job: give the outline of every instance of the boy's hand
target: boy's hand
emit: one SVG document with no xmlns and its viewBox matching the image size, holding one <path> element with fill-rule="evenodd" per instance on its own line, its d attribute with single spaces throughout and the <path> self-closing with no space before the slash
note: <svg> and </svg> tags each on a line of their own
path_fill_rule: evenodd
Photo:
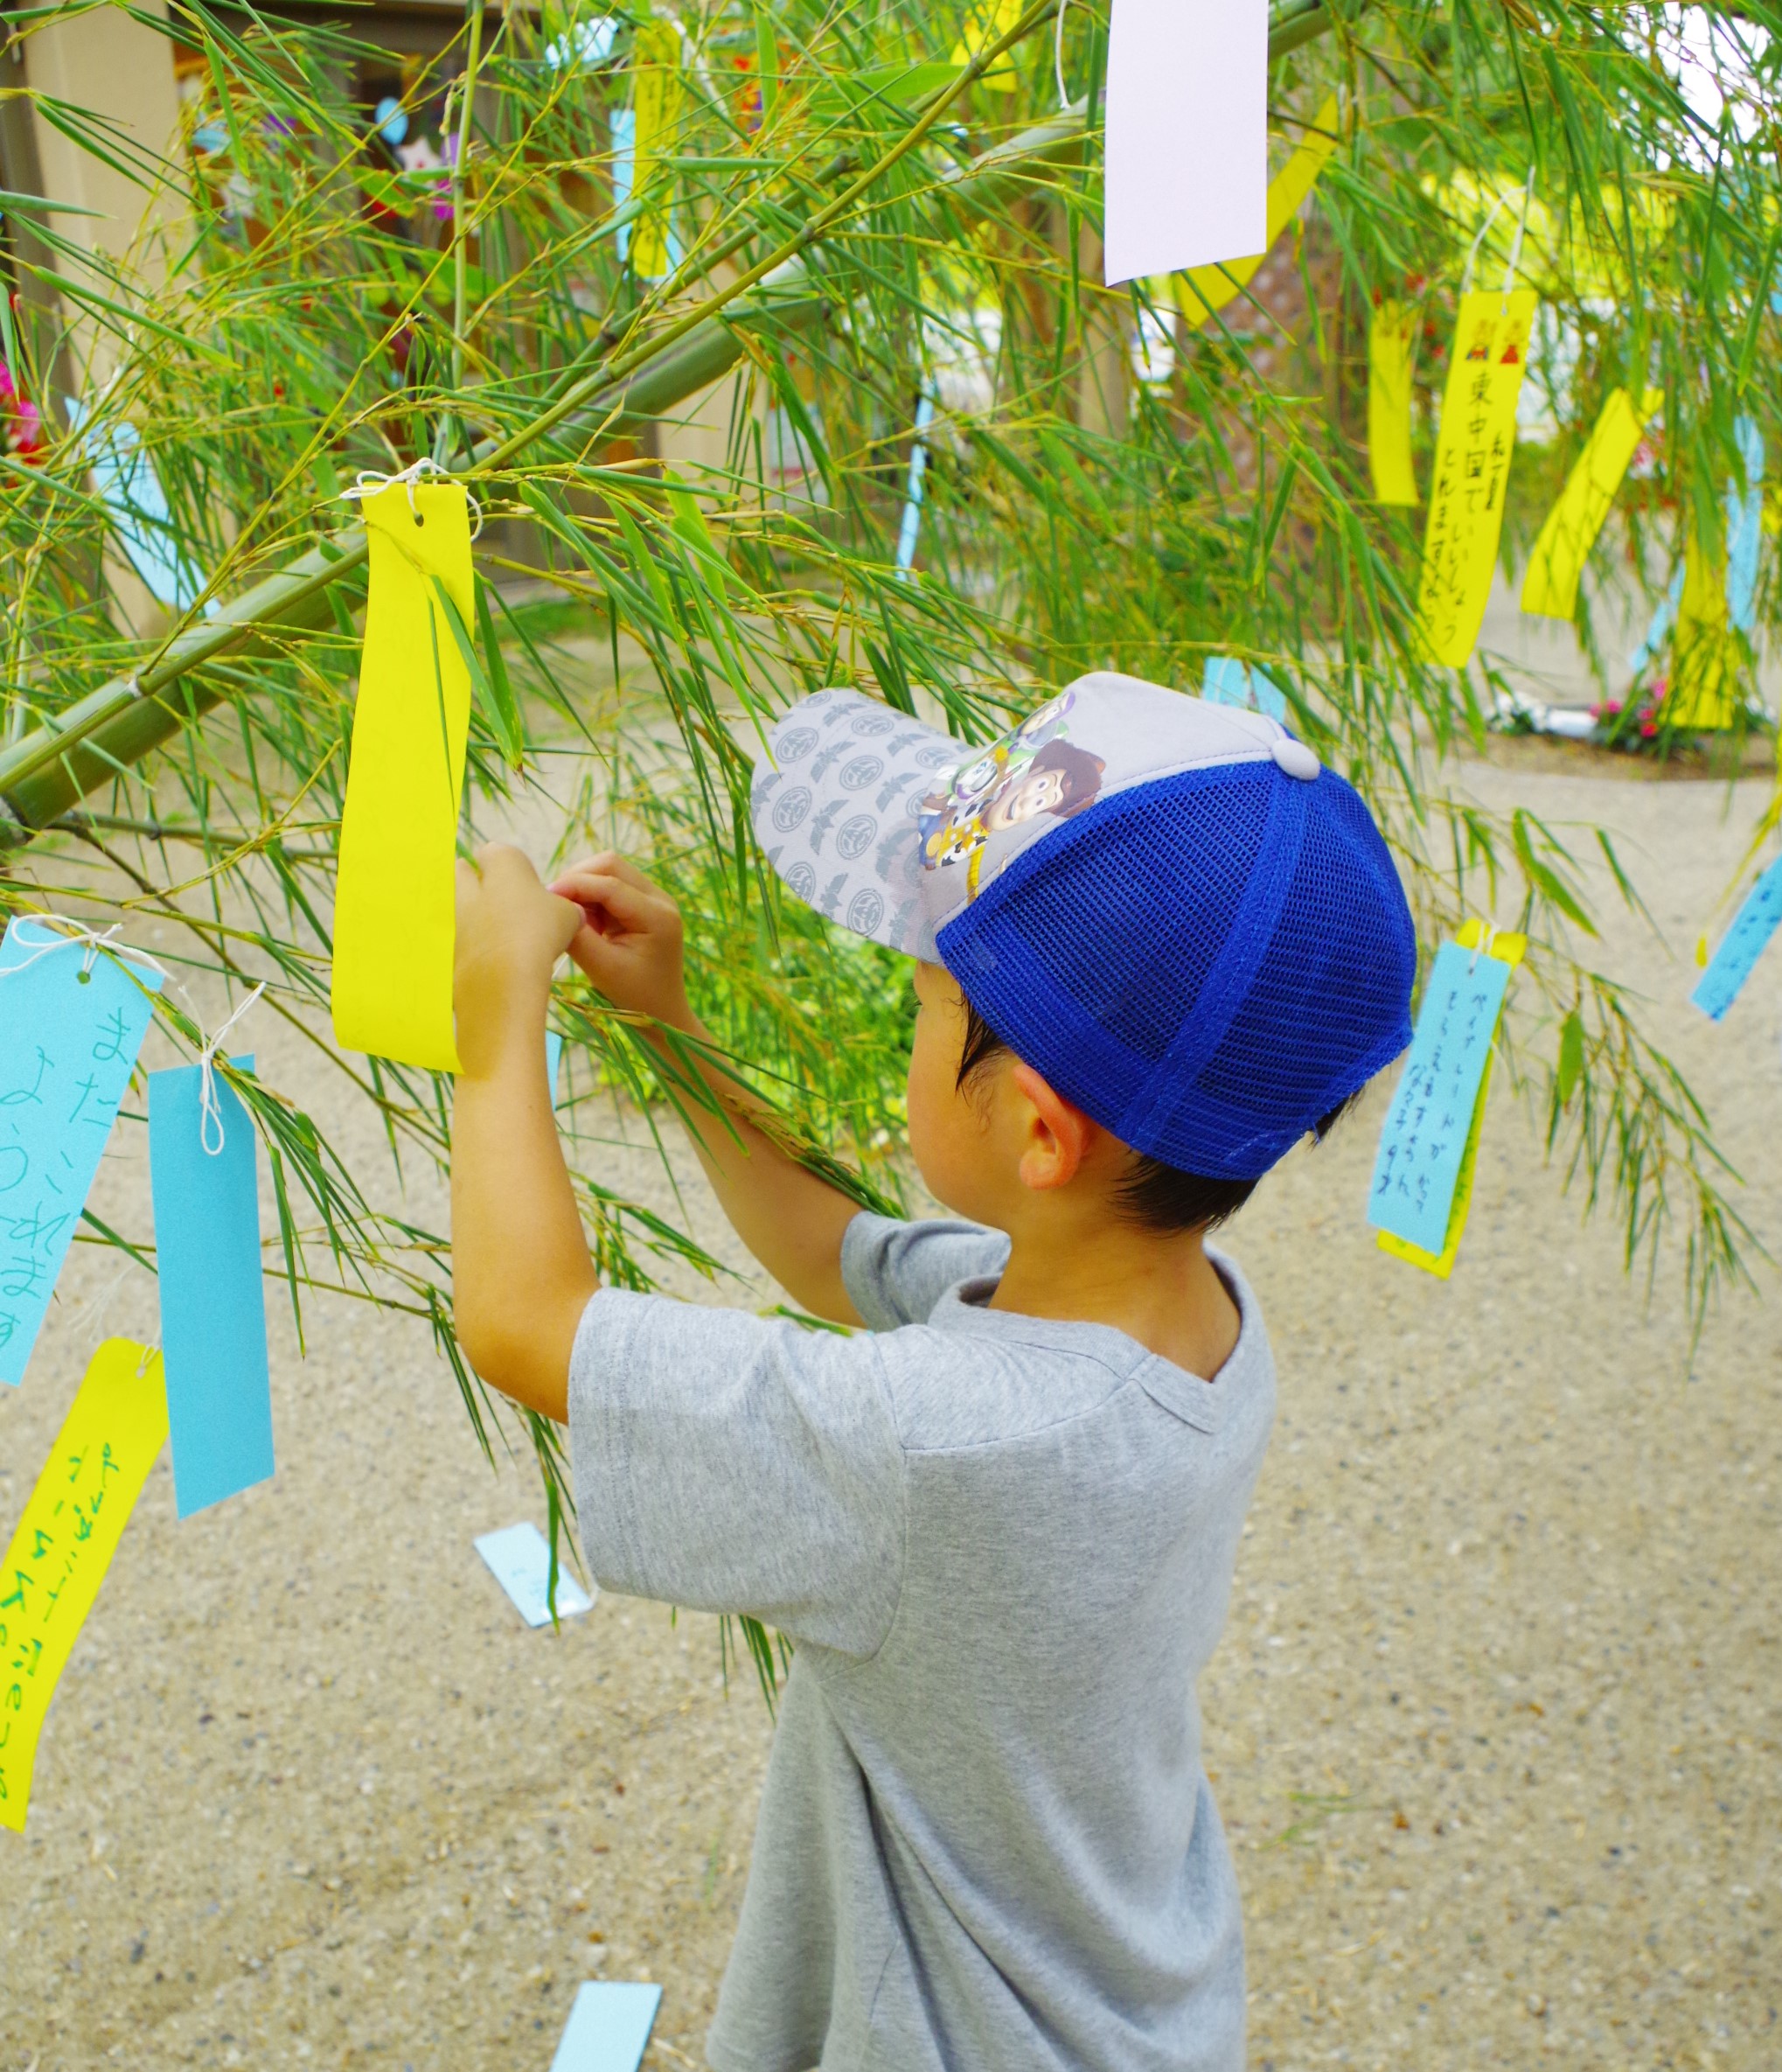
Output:
<svg viewBox="0 0 1782 2072">
<path fill-rule="evenodd" d="M 628 860 L 609 850 L 572 866 L 552 883 L 550 892 L 581 907 L 582 924 L 568 945 L 569 954 L 606 998 L 623 1010 L 648 1015 L 672 1027 L 686 1029 L 692 1019 L 684 987 L 682 917 L 673 899 Z"/>
<path fill-rule="evenodd" d="M 458 1053 L 466 1077 L 484 1077 L 495 1071 L 515 1040 L 529 1052 L 539 1046 L 553 968 L 583 923 L 577 906 L 546 892 L 528 859 L 515 848 L 491 844 L 480 848 L 474 865 L 462 861 L 457 865 L 454 995 Z"/>
</svg>

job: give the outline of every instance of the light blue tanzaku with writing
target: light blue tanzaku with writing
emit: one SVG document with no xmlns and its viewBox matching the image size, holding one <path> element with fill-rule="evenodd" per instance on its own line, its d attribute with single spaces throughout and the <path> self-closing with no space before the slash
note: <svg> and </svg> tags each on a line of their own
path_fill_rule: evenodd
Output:
<svg viewBox="0 0 1782 2072">
<path fill-rule="evenodd" d="M 80 930 L 71 933 L 24 917 L 14 918 L 0 945 L 0 1381 L 17 1385 L 22 1378 L 142 1043 L 164 974 L 150 961 Z"/>
<path fill-rule="evenodd" d="M 1369 1199 L 1368 1222 L 1429 1253 L 1442 1252 L 1468 1134 L 1511 971 L 1507 962 L 1448 943 L 1436 955 L 1416 1024 L 1410 1053 L 1381 1138 Z"/>
<path fill-rule="evenodd" d="M 528 1521 L 477 1537 L 474 1546 L 527 1625 L 534 1629 L 591 1609 L 593 1599 L 560 1565 L 553 1605 L 550 1577 L 551 1561 L 549 1544 L 537 1524 Z"/>
<path fill-rule="evenodd" d="M 1741 991 L 1758 959 L 1782 922 L 1782 857 L 1779 857 L 1764 873 L 1746 897 L 1692 994 L 1691 1001 L 1716 1022 L 1723 1019 Z"/>
<path fill-rule="evenodd" d="M 182 1518 L 271 1476 L 275 1469 L 257 1183 L 256 1133 L 240 1098 L 214 1071 L 208 1051 L 202 1064 L 152 1073 L 149 1081 L 150 1174 L 160 1287 L 161 1331 L 178 1516 Z M 236 1070 L 252 1071 L 253 1059 L 233 1060 Z"/>
</svg>

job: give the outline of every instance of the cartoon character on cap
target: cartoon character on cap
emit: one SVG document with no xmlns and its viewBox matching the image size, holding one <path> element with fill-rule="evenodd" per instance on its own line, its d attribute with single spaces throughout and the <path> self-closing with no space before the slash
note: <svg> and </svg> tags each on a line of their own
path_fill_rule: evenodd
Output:
<svg viewBox="0 0 1782 2072">
<path fill-rule="evenodd" d="M 1012 768 L 1022 765 L 1040 746 L 1064 730 L 1065 717 L 1075 701 L 1075 694 L 1068 689 L 1029 715 L 1020 725 L 954 772 L 949 790 L 925 801 L 924 812 L 937 821 L 949 816 L 961 822 L 971 817 L 987 797 L 1001 785 Z"/>
<path fill-rule="evenodd" d="M 976 865 L 990 837 L 1044 813 L 1062 820 L 1085 809 L 1097 796 L 1105 766 L 1102 759 L 1062 738 L 1073 694 L 1068 692 L 1042 707 L 995 747 L 957 771 L 947 792 L 929 794 L 918 818 L 924 863 L 931 869 L 965 862 L 972 868 L 972 890 L 976 890 Z"/>
</svg>

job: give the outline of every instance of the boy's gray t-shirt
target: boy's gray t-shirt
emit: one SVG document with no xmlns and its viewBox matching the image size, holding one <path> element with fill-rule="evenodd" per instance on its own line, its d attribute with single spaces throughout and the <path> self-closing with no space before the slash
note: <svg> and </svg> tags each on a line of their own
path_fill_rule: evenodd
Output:
<svg viewBox="0 0 1782 2072">
<path fill-rule="evenodd" d="M 857 1217 L 846 1233 L 843 1277 L 871 1336 L 839 1336 L 780 1321 L 603 1289 L 579 1327 L 569 1378 L 570 1428 L 581 1541 L 602 1586 L 686 1606 L 754 1614 L 794 1640 L 738 1932 L 707 2048 L 720 2072 L 1242 2072 L 1245 2001 L 1238 1889 L 1201 1762 L 1195 1684 L 1223 1625 L 1242 1524 L 1272 1419 L 1274 1366 L 1255 1300 L 1229 1261 L 1216 1261 L 1243 1313 L 1238 1345 L 1212 1384 L 1171 1365 L 1115 1329 L 988 1310 L 1007 1239 L 967 1224 Z"/>
</svg>

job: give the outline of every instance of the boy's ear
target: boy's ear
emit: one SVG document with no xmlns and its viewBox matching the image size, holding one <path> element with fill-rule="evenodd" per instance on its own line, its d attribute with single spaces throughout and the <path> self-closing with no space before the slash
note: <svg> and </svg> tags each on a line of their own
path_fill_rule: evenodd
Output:
<svg viewBox="0 0 1782 2072">
<path fill-rule="evenodd" d="M 1098 1127 L 1082 1111 L 1057 1092 L 1036 1070 L 1017 1059 L 1011 1067 L 1011 1081 L 1029 1106 L 1031 1116 L 1018 1170 L 1023 1184 L 1038 1191 L 1066 1186 L 1077 1176 Z"/>
</svg>

